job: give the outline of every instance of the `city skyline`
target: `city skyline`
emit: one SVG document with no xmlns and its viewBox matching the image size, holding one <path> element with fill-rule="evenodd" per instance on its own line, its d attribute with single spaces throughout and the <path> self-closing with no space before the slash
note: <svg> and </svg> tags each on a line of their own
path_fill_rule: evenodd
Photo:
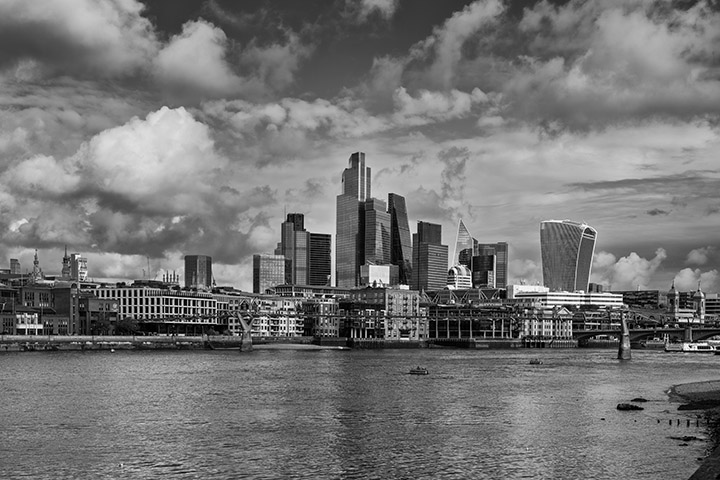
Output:
<svg viewBox="0 0 720 480">
<path fill-rule="evenodd" d="M 190 1 L 163 2 L 66 0 L 58 3 L 2 2 L 0 10 L 0 258 L 19 259 L 23 272 L 30 271 L 36 249 L 46 274 L 60 273 L 65 245 L 88 261 L 88 280 L 124 281 L 181 270 L 187 253 L 211 256 L 216 283 L 251 291 L 253 254 L 274 252 L 286 210 L 304 214 L 308 231 L 335 234 L 335 205 L 348 155 L 365 151 L 375 198 L 384 200 L 390 192 L 404 197 L 411 233 L 419 220 L 443 226 L 443 245 L 455 245 L 456 226 L 461 219 L 480 243 L 508 242 L 508 283 L 543 283 L 537 228 L 544 219 L 567 219 L 592 225 L 598 231 L 591 280 L 620 291 L 640 288 L 693 290 L 701 280 L 704 292 L 720 291 L 719 264 L 720 186 L 716 152 L 720 149 L 720 84 L 714 52 L 720 50 L 720 15 L 716 3 L 609 2 L 415 1 L 306 2 L 279 6 L 263 2 Z"/>
</svg>

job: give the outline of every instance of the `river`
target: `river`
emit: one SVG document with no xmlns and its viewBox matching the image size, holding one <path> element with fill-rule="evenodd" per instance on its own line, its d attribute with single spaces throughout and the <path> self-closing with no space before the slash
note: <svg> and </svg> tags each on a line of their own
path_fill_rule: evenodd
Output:
<svg viewBox="0 0 720 480">
<path fill-rule="evenodd" d="M 673 384 L 720 379 L 720 356 L 634 351 L 632 361 L 618 361 L 614 350 L 571 349 L 486 351 L 441 349 L 391 350 L 256 350 L 252 352 L 224 351 L 125 351 L 8 353 L 0 355 L 0 474 L 4 478 L 178 478 L 227 479 L 235 478 L 390 479 L 583 479 L 686 479 L 696 470 L 707 444 L 697 441 L 684 442 L 677 437 L 705 433 L 694 413 L 678 412 L 665 393 Z M 648 399 L 643 412 L 617 411 L 616 405 L 638 396 Z M 430 376 L 414 376 L 405 372 L 418 365 L 429 368 Z M 528 364 L 533 357 L 542 360 L 541 366 Z"/>
</svg>

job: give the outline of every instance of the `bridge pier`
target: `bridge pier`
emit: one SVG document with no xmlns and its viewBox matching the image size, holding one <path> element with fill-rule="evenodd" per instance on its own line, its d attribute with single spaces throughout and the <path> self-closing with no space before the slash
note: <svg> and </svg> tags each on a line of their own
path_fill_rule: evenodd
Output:
<svg viewBox="0 0 720 480">
<path fill-rule="evenodd" d="M 622 331 L 619 345 L 618 356 L 617 358 L 621 360 L 631 360 L 631 346 L 629 330 L 624 315 L 621 320 L 621 325 Z"/>
</svg>

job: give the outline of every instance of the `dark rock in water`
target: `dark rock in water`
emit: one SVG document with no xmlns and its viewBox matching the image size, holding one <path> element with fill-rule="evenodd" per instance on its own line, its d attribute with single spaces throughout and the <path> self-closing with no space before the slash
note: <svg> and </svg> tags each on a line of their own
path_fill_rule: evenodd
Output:
<svg viewBox="0 0 720 480">
<path fill-rule="evenodd" d="M 640 410 L 644 410 L 644 408 L 639 406 L 628 403 L 621 403 L 617 405 L 617 410 L 631 411 Z"/>
<path fill-rule="evenodd" d="M 631 402 L 641 403 L 649 401 L 646 399 L 641 397 L 637 397 L 633 399 L 632 398 Z"/>
</svg>

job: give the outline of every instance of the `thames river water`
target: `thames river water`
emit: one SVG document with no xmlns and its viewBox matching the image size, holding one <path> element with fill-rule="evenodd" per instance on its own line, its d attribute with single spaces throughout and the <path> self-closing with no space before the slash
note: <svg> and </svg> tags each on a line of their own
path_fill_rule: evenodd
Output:
<svg viewBox="0 0 720 480">
<path fill-rule="evenodd" d="M 695 470 L 707 444 L 679 439 L 684 435 L 703 436 L 694 413 L 678 412 L 665 393 L 672 384 L 720 379 L 720 356 L 634 351 L 632 361 L 618 362 L 615 349 L 521 350 L 491 351 L 430 349 L 404 350 L 256 350 L 252 352 L 224 351 L 152 351 L 7 353 L 0 355 L 0 477 L 5 478 L 190 478 L 213 479 L 251 478 L 366 479 L 619 479 L 687 479 Z M 617 404 L 639 396 L 649 400 L 639 412 L 617 411 Z M 405 372 L 418 365 L 429 368 L 430 376 L 412 376 Z M 542 365 L 529 365 L 532 358 L 540 358 Z"/>
</svg>

